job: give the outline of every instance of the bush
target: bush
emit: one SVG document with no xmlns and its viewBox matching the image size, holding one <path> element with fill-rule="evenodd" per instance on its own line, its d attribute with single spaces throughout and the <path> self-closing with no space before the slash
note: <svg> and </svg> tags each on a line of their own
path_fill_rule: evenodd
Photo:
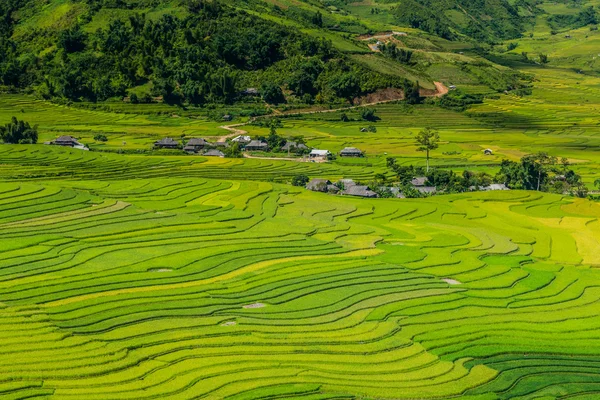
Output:
<svg viewBox="0 0 600 400">
<path fill-rule="evenodd" d="M 94 136 L 94 140 L 100 142 L 107 142 L 108 140 L 108 138 L 103 134 L 97 134 Z"/>
<path fill-rule="evenodd" d="M 309 177 L 305 175 L 301 174 L 302 175 L 297 175 L 292 178 L 292 185 L 301 187 L 300 186 L 304 187 L 309 181 Z"/>
<path fill-rule="evenodd" d="M 285 97 L 281 88 L 277 85 L 271 82 L 264 82 L 261 88 L 261 93 L 263 100 L 267 103 L 272 104 L 276 104 L 285 103 Z"/>
<path fill-rule="evenodd" d="M 360 115 L 363 120 L 368 121 L 374 122 L 380 119 L 375 115 L 376 111 L 375 109 L 368 108 L 364 108 L 360 110 Z"/>
</svg>

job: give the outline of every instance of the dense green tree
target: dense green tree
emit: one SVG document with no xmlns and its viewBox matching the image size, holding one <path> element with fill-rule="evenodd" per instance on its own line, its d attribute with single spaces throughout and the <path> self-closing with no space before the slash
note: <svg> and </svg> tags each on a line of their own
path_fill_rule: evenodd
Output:
<svg viewBox="0 0 600 400">
<path fill-rule="evenodd" d="M 261 87 L 261 94 L 264 101 L 270 104 L 277 104 L 284 103 L 286 100 L 281 87 L 277 85 L 272 82 L 264 82 Z"/>
<path fill-rule="evenodd" d="M 0 126 L 0 138 L 4 143 L 17 144 L 33 144 L 37 143 L 38 137 L 37 126 L 31 127 L 29 123 L 24 121 L 19 121 L 16 117 L 12 117 L 11 122 L 3 126 Z"/>
</svg>

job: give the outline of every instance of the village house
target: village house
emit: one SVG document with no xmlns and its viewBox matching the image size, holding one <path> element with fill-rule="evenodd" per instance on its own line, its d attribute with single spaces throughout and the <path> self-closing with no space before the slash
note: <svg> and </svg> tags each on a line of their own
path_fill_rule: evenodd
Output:
<svg viewBox="0 0 600 400">
<path fill-rule="evenodd" d="M 83 146 L 82 144 L 78 142 L 78 140 L 71 136 L 61 136 L 54 140 L 55 141 L 49 142 L 52 144 L 61 146 L 70 147 Z"/>
<path fill-rule="evenodd" d="M 430 195 L 437 193 L 437 188 L 434 186 L 422 186 L 418 187 L 415 187 L 416 190 L 423 194 Z"/>
<path fill-rule="evenodd" d="M 221 157 L 221 158 L 225 157 L 225 154 L 219 150 L 215 149 L 211 149 L 206 151 L 202 154 L 205 156 L 214 157 Z"/>
<path fill-rule="evenodd" d="M 484 150 L 484 154 L 487 155 L 491 155 L 493 154 L 493 150 L 492 150 L 488 148 Z"/>
<path fill-rule="evenodd" d="M 241 144 L 245 144 L 251 142 L 251 137 L 246 135 L 241 135 L 237 136 L 230 140 L 233 142 L 236 142 Z"/>
<path fill-rule="evenodd" d="M 255 88 L 246 88 L 242 93 L 242 95 L 247 96 L 259 96 L 260 94 L 259 90 Z"/>
<path fill-rule="evenodd" d="M 511 190 L 504 184 L 490 184 L 490 185 L 483 188 L 483 190 L 488 191 L 507 190 Z"/>
<path fill-rule="evenodd" d="M 289 151 L 304 150 L 308 150 L 308 148 L 305 144 L 299 143 L 292 141 L 287 141 L 284 146 L 280 147 L 282 151 Z"/>
<path fill-rule="evenodd" d="M 427 177 L 415 177 L 411 180 L 411 184 L 415 187 L 424 187 L 427 181 Z"/>
<path fill-rule="evenodd" d="M 314 178 L 307 183 L 306 188 L 308 190 L 322 192 L 327 192 L 330 185 L 333 186 L 331 181 L 324 179 Z"/>
<path fill-rule="evenodd" d="M 342 179 L 338 181 L 338 184 L 344 189 L 346 189 L 352 186 L 354 186 L 357 184 L 351 179 Z"/>
<path fill-rule="evenodd" d="M 233 120 L 233 117 L 231 115 L 227 114 L 222 117 L 222 119 L 223 121 L 228 122 Z"/>
<path fill-rule="evenodd" d="M 189 153 L 197 153 L 210 145 L 205 139 L 201 138 L 191 138 L 186 144 L 183 149 L 185 151 Z"/>
<path fill-rule="evenodd" d="M 359 185 L 353 185 L 349 187 L 344 189 L 340 194 L 360 197 L 371 198 L 375 198 L 379 196 L 367 186 Z"/>
<path fill-rule="evenodd" d="M 354 147 L 347 147 L 343 149 L 342 149 L 339 154 L 342 157 L 362 157 L 363 153 L 358 149 Z"/>
<path fill-rule="evenodd" d="M 327 150 L 323 150 L 313 149 L 309 154 L 309 158 L 312 160 L 327 160 L 331 157 L 331 153 Z"/>
<path fill-rule="evenodd" d="M 177 149 L 179 145 L 179 142 L 171 138 L 168 138 L 168 137 L 161 140 L 155 142 L 154 145 L 156 148 L 165 149 Z"/>
<path fill-rule="evenodd" d="M 216 147 L 222 147 L 226 148 L 229 147 L 229 143 L 225 141 L 217 141 L 219 142 L 215 142 L 214 145 Z"/>
<path fill-rule="evenodd" d="M 245 149 L 247 151 L 268 151 L 268 144 L 265 142 L 257 140 L 253 140 L 246 144 Z"/>
</svg>

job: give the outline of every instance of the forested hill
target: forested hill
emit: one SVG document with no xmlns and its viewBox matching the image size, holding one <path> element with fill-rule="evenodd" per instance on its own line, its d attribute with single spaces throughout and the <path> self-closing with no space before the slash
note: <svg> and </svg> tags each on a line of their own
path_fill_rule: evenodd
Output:
<svg viewBox="0 0 600 400">
<path fill-rule="evenodd" d="M 64 2 L 65 12 L 50 4 L 43 7 L 35 0 L 12 0 L 2 6 L 3 36 L 0 40 L 0 78 L 2 84 L 22 88 L 32 88 L 45 98 L 58 97 L 96 101 L 126 95 L 129 89 L 139 87 L 143 96 L 160 97 L 169 103 L 186 102 L 197 104 L 233 101 L 241 88 L 260 83 L 270 102 L 277 102 L 282 98 L 281 87 L 284 83 L 293 95 L 312 101 L 317 97 L 323 102 L 352 98 L 366 92 L 385 87 L 403 87 L 408 83 L 403 79 L 375 73 L 350 61 L 334 48 L 329 40 L 305 34 L 295 27 L 277 23 L 217 1 L 184 0 L 178 3 L 154 1 L 129 2 L 94 0 Z M 148 9 L 159 10 L 162 5 L 170 11 L 145 14 Z M 56 18 L 50 22 L 44 18 Z"/>
<path fill-rule="evenodd" d="M 533 0 L 510 2 L 506 0 L 388 0 L 366 4 L 342 0 L 284 0 L 275 2 L 259 0 L 2 0 L 0 5 L 0 83 L 5 89 L 31 91 L 44 98 L 95 101 L 130 97 L 132 101 L 147 102 L 161 100 L 166 102 L 199 105 L 235 102 L 246 88 L 256 88 L 270 105 L 286 101 L 305 104 L 345 102 L 383 88 L 402 88 L 407 94 L 415 93 L 418 82 L 432 89 L 432 81 L 443 79 L 449 64 L 474 82 L 501 91 L 516 89 L 515 78 L 480 57 L 447 57 L 442 54 L 462 53 L 461 49 L 478 48 L 521 36 L 525 26 L 542 12 Z M 549 17 L 548 24 L 557 28 L 595 23 L 597 16 L 595 9 L 581 9 L 581 13 Z M 373 52 L 364 36 L 397 29 L 409 31 L 409 37 Z"/>
</svg>

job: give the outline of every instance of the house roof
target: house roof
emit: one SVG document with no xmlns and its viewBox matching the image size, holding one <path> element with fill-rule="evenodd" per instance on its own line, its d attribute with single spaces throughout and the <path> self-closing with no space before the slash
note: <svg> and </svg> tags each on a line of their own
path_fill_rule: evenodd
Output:
<svg viewBox="0 0 600 400">
<path fill-rule="evenodd" d="M 343 191 L 342 190 L 342 194 L 347 195 L 355 196 L 372 198 L 377 197 L 377 194 L 373 191 L 367 186 L 358 185 L 354 185 L 347 188 Z"/>
<path fill-rule="evenodd" d="M 300 143 L 299 145 L 297 142 L 291 141 L 287 141 L 284 146 L 282 146 L 281 150 L 287 150 L 292 148 L 301 149 L 308 149 L 308 147 L 304 144 Z"/>
<path fill-rule="evenodd" d="M 70 142 L 77 141 L 74 137 L 66 135 L 58 137 L 55 141 L 58 142 Z"/>
<path fill-rule="evenodd" d="M 326 156 L 330 154 L 331 153 L 327 150 L 323 150 L 313 149 L 310 153 L 310 155 L 319 156 Z"/>
<path fill-rule="evenodd" d="M 205 139 L 201 138 L 192 138 L 187 142 L 187 146 L 192 146 L 207 145 L 209 144 Z"/>
<path fill-rule="evenodd" d="M 241 135 L 237 136 L 230 140 L 233 142 L 249 142 L 251 141 L 251 137 L 246 135 Z"/>
<path fill-rule="evenodd" d="M 405 196 L 399 187 L 390 187 L 387 189 L 389 189 L 394 196 L 394 197 L 399 198 L 405 198 Z"/>
<path fill-rule="evenodd" d="M 224 153 L 219 150 L 215 149 L 211 149 L 202 154 L 205 156 L 209 156 L 224 157 Z"/>
<path fill-rule="evenodd" d="M 178 141 L 175 140 L 167 137 L 155 142 L 156 145 L 178 145 Z"/>
<path fill-rule="evenodd" d="M 417 190 L 421 193 L 432 194 L 437 192 L 437 190 L 435 186 L 419 186 L 421 187 L 416 187 L 416 191 Z"/>
<path fill-rule="evenodd" d="M 255 88 L 246 88 L 242 93 L 246 95 L 259 95 L 259 90 Z"/>
<path fill-rule="evenodd" d="M 483 188 L 487 191 L 506 190 L 511 190 L 504 184 L 491 184 L 488 186 Z"/>
<path fill-rule="evenodd" d="M 324 179 L 315 178 L 311 180 L 310 180 L 306 186 L 306 189 L 315 191 L 316 190 L 320 189 L 321 186 L 324 190 L 325 189 L 329 186 L 327 185 L 331 185 L 331 181 Z"/>
<path fill-rule="evenodd" d="M 415 177 L 411 180 L 411 184 L 414 186 L 425 186 L 426 180 L 427 182 L 427 177 Z"/>
<path fill-rule="evenodd" d="M 357 148 L 353 147 L 346 147 L 340 151 L 340 154 L 344 153 L 349 154 L 362 154 L 362 151 Z"/>
<path fill-rule="evenodd" d="M 349 188 L 350 186 L 354 186 L 357 184 L 351 179 L 342 179 L 338 181 L 338 182 L 343 184 L 345 188 Z"/>
<path fill-rule="evenodd" d="M 493 150 L 492 150 L 488 148 L 483 151 L 486 152 L 493 153 Z"/>
<path fill-rule="evenodd" d="M 225 141 L 218 141 L 220 142 L 215 142 L 214 145 L 218 147 L 229 147 L 229 144 Z"/>
<path fill-rule="evenodd" d="M 268 144 L 264 142 L 257 140 L 251 140 L 246 146 L 246 148 L 252 147 L 256 147 L 263 148 L 268 147 Z"/>
</svg>

